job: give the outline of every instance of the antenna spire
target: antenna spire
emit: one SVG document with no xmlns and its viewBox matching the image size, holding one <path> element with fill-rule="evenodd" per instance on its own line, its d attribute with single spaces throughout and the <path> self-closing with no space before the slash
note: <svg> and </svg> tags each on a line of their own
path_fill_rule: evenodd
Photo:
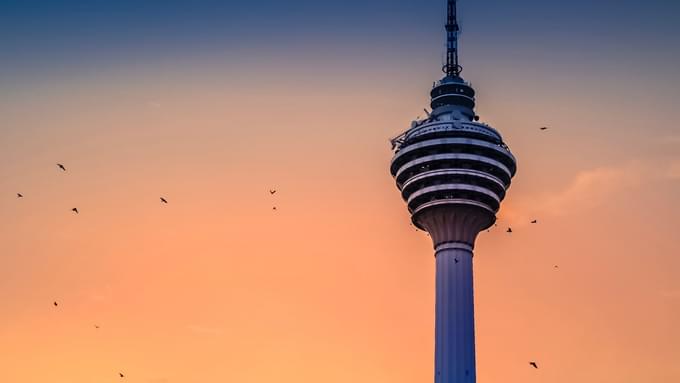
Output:
<svg viewBox="0 0 680 383">
<path fill-rule="evenodd" d="M 447 19 L 446 29 L 447 35 L 447 52 L 446 63 L 443 68 L 444 73 L 448 76 L 455 77 L 459 76 L 463 68 L 459 65 L 458 58 L 458 33 L 460 30 L 457 20 L 457 4 L 456 0 L 448 0 Z"/>
</svg>

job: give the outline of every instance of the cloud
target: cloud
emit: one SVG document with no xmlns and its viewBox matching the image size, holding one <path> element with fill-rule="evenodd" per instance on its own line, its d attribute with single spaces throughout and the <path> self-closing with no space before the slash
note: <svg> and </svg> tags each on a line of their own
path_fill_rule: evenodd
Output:
<svg viewBox="0 0 680 383">
<path fill-rule="evenodd" d="M 574 176 L 564 189 L 536 195 L 527 195 L 514 199 L 503 208 L 500 218 L 517 225 L 526 224 L 537 217 L 526 215 L 533 212 L 539 216 L 551 215 L 560 216 L 574 214 L 584 210 L 596 209 L 610 201 L 613 195 L 629 194 L 645 185 L 666 180 L 680 180 L 680 158 L 666 158 L 650 160 L 634 160 L 619 166 L 604 166 L 581 170 Z"/>
<path fill-rule="evenodd" d="M 667 178 L 673 180 L 680 180 L 680 160 L 675 160 L 670 162 L 666 169 L 665 176 Z"/>
<path fill-rule="evenodd" d="M 649 174 L 646 166 L 636 163 L 632 163 L 621 167 L 600 167 L 579 172 L 565 189 L 548 197 L 539 204 L 539 209 L 545 212 L 557 215 L 565 215 L 576 209 L 593 209 L 605 203 L 613 193 L 639 186 L 644 178 Z"/>
<path fill-rule="evenodd" d="M 661 296 L 665 298 L 680 298 L 680 289 L 676 289 L 674 290 L 662 290 L 660 293 Z"/>
<path fill-rule="evenodd" d="M 620 166 L 604 166 L 581 170 L 575 174 L 565 188 L 539 194 L 520 196 L 519 199 L 514 199 L 503 208 L 500 218 L 516 225 L 528 224 L 536 216 L 529 216 L 528 213 L 533 213 L 542 218 L 547 215 L 560 216 L 575 214 L 582 211 L 595 209 L 607 203 L 613 195 L 621 195 L 621 193 L 628 193 L 640 187 L 645 183 L 673 176 L 680 178 L 680 161 L 676 162 L 672 170 L 659 171 L 665 167 L 650 161 L 632 161 Z"/>
<path fill-rule="evenodd" d="M 663 136 L 658 140 L 663 144 L 676 145 L 680 145 L 680 135 L 668 135 L 667 136 Z"/>
</svg>

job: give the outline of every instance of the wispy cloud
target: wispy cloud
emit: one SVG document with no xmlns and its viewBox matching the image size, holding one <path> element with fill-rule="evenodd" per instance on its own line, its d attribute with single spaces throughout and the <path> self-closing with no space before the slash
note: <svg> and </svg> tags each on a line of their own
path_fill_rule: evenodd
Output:
<svg viewBox="0 0 680 383">
<path fill-rule="evenodd" d="M 665 298 L 680 298 L 680 289 L 669 289 L 667 290 L 662 290 L 660 293 L 661 296 Z"/>
<path fill-rule="evenodd" d="M 643 178 L 648 174 L 644 165 L 637 163 L 633 163 L 620 167 L 600 167 L 582 171 L 575 175 L 570 184 L 563 190 L 548 197 L 539 204 L 539 210 L 556 215 L 565 215 L 575 210 L 592 209 L 604 204 L 613 192 L 619 191 L 636 187 L 640 184 Z"/>
<path fill-rule="evenodd" d="M 680 135 L 674 134 L 676 135 L 671 135 L 661 136 L 659 140 L 662 144 L 676 145 L 680 145 Z"/>
<path fill-rule="evenodd" d="M 678 159 L 670 162 L 666 169 L 665 176 L 670 179 L 675 180 L 676 180 L 680 179 L 680 159 Z"/>
<path fill-rule="evenodd" d="M 631 192 L 645 184 L 671 179 L 680 179 L 680 159 L 663 160 L 644 160 L 631 161 L 620 166 L 604 166 L 585 169 L 576 173 L 566 187 L 560 190 L 534 195 L 526 195 L 505 205 L 500 218 L 517 225 L 528 224 L 534 217 L 527 214 L 534 213 L 540 216 L 550 215 L 561 216 L 575 214 L 581 211 L 595 209 L 605 204 L 614 193 L 620 193 Z"/>
</svg>

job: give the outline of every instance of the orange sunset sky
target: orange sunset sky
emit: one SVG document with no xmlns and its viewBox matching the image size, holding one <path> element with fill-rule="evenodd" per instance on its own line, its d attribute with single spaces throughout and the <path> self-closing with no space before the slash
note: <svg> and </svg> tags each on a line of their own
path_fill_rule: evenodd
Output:
<svg viewBox="0 0 680 383">
<path fill-rule="evenodd" d="M 352 0 L 343 7 L 301 1 L 278 18 L 242 2 L 200 2 L 188 8 L 170 0 L 165 11 L 70 1 L 32 9 L 11 2 L 0 6 L 1 46 L 6 60 L 0 75 L 0 381 L 10 383 L 61 383 L 118 382 L 121 371 L 127 382 L 407 383 L 432 381 L 434 342 L 434 260 L 431 239 L 410 227 L 408 212 L 387 169 L 392 155 L 388 139 L 405 130 L 427 105 L 430 86 L 440 75 L 444 1 L 403 1 L 382 13 L 383 0 L 371 2 L 350 28 L 344 22 L 362 3 Z M 566 31 L 571 22 L 556 3 L 518 2 L 528 22 L 498 2 L 463 2 L 462 73 L 478 91 L 478 115 L 501 132 L 517 159 L 519 169 L 499 214 L 499 227 L 478 237 L 475 254 L 475 296 L 478 382 L 680 383 L 680 234 L 680 131 L 677 126 L 680 91 L 678 28 L 664 17 L 678 6 L 651 0 L 653 11 L 622 0 L 623 11 L 575 1 L 578 12 L 595 14 L 572 36 Z M 259 34 L 239 23 L 222 30 L 212 12 L 272 19 Z M 633 24 L 641 34 L 622 42 L 613 27 L 642 15 L 654 22 Z M 328 6 L 336 16 L 307 24 L 299 22 L 324 15 Z M 529 359 L 540 363 L 539 371 L 527 367 Z M 627 43 L 643 47 L 631 56 Z M 378 18 L 389 31 L 371 25 Z"/>
</svg>

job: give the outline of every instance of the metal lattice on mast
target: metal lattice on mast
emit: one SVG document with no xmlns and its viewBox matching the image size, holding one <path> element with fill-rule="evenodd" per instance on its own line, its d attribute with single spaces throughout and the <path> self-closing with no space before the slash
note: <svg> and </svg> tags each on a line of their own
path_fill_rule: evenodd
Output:
<svg viewBox="0 0 680 383">
<path fill-rule="evenodd" d="M 462 67 L 459 63 L 458 58 L 458 34 L 460 30 L 457 20 L 457 4 L 456 0 L 448 0 L 447 21 L 445 28 L 447 33 L 447 46 L 446 63 L 443 68 L 444 73 L 448 76 L 453 77 L 458 77 L 462 71 Z"/>
</svg>

